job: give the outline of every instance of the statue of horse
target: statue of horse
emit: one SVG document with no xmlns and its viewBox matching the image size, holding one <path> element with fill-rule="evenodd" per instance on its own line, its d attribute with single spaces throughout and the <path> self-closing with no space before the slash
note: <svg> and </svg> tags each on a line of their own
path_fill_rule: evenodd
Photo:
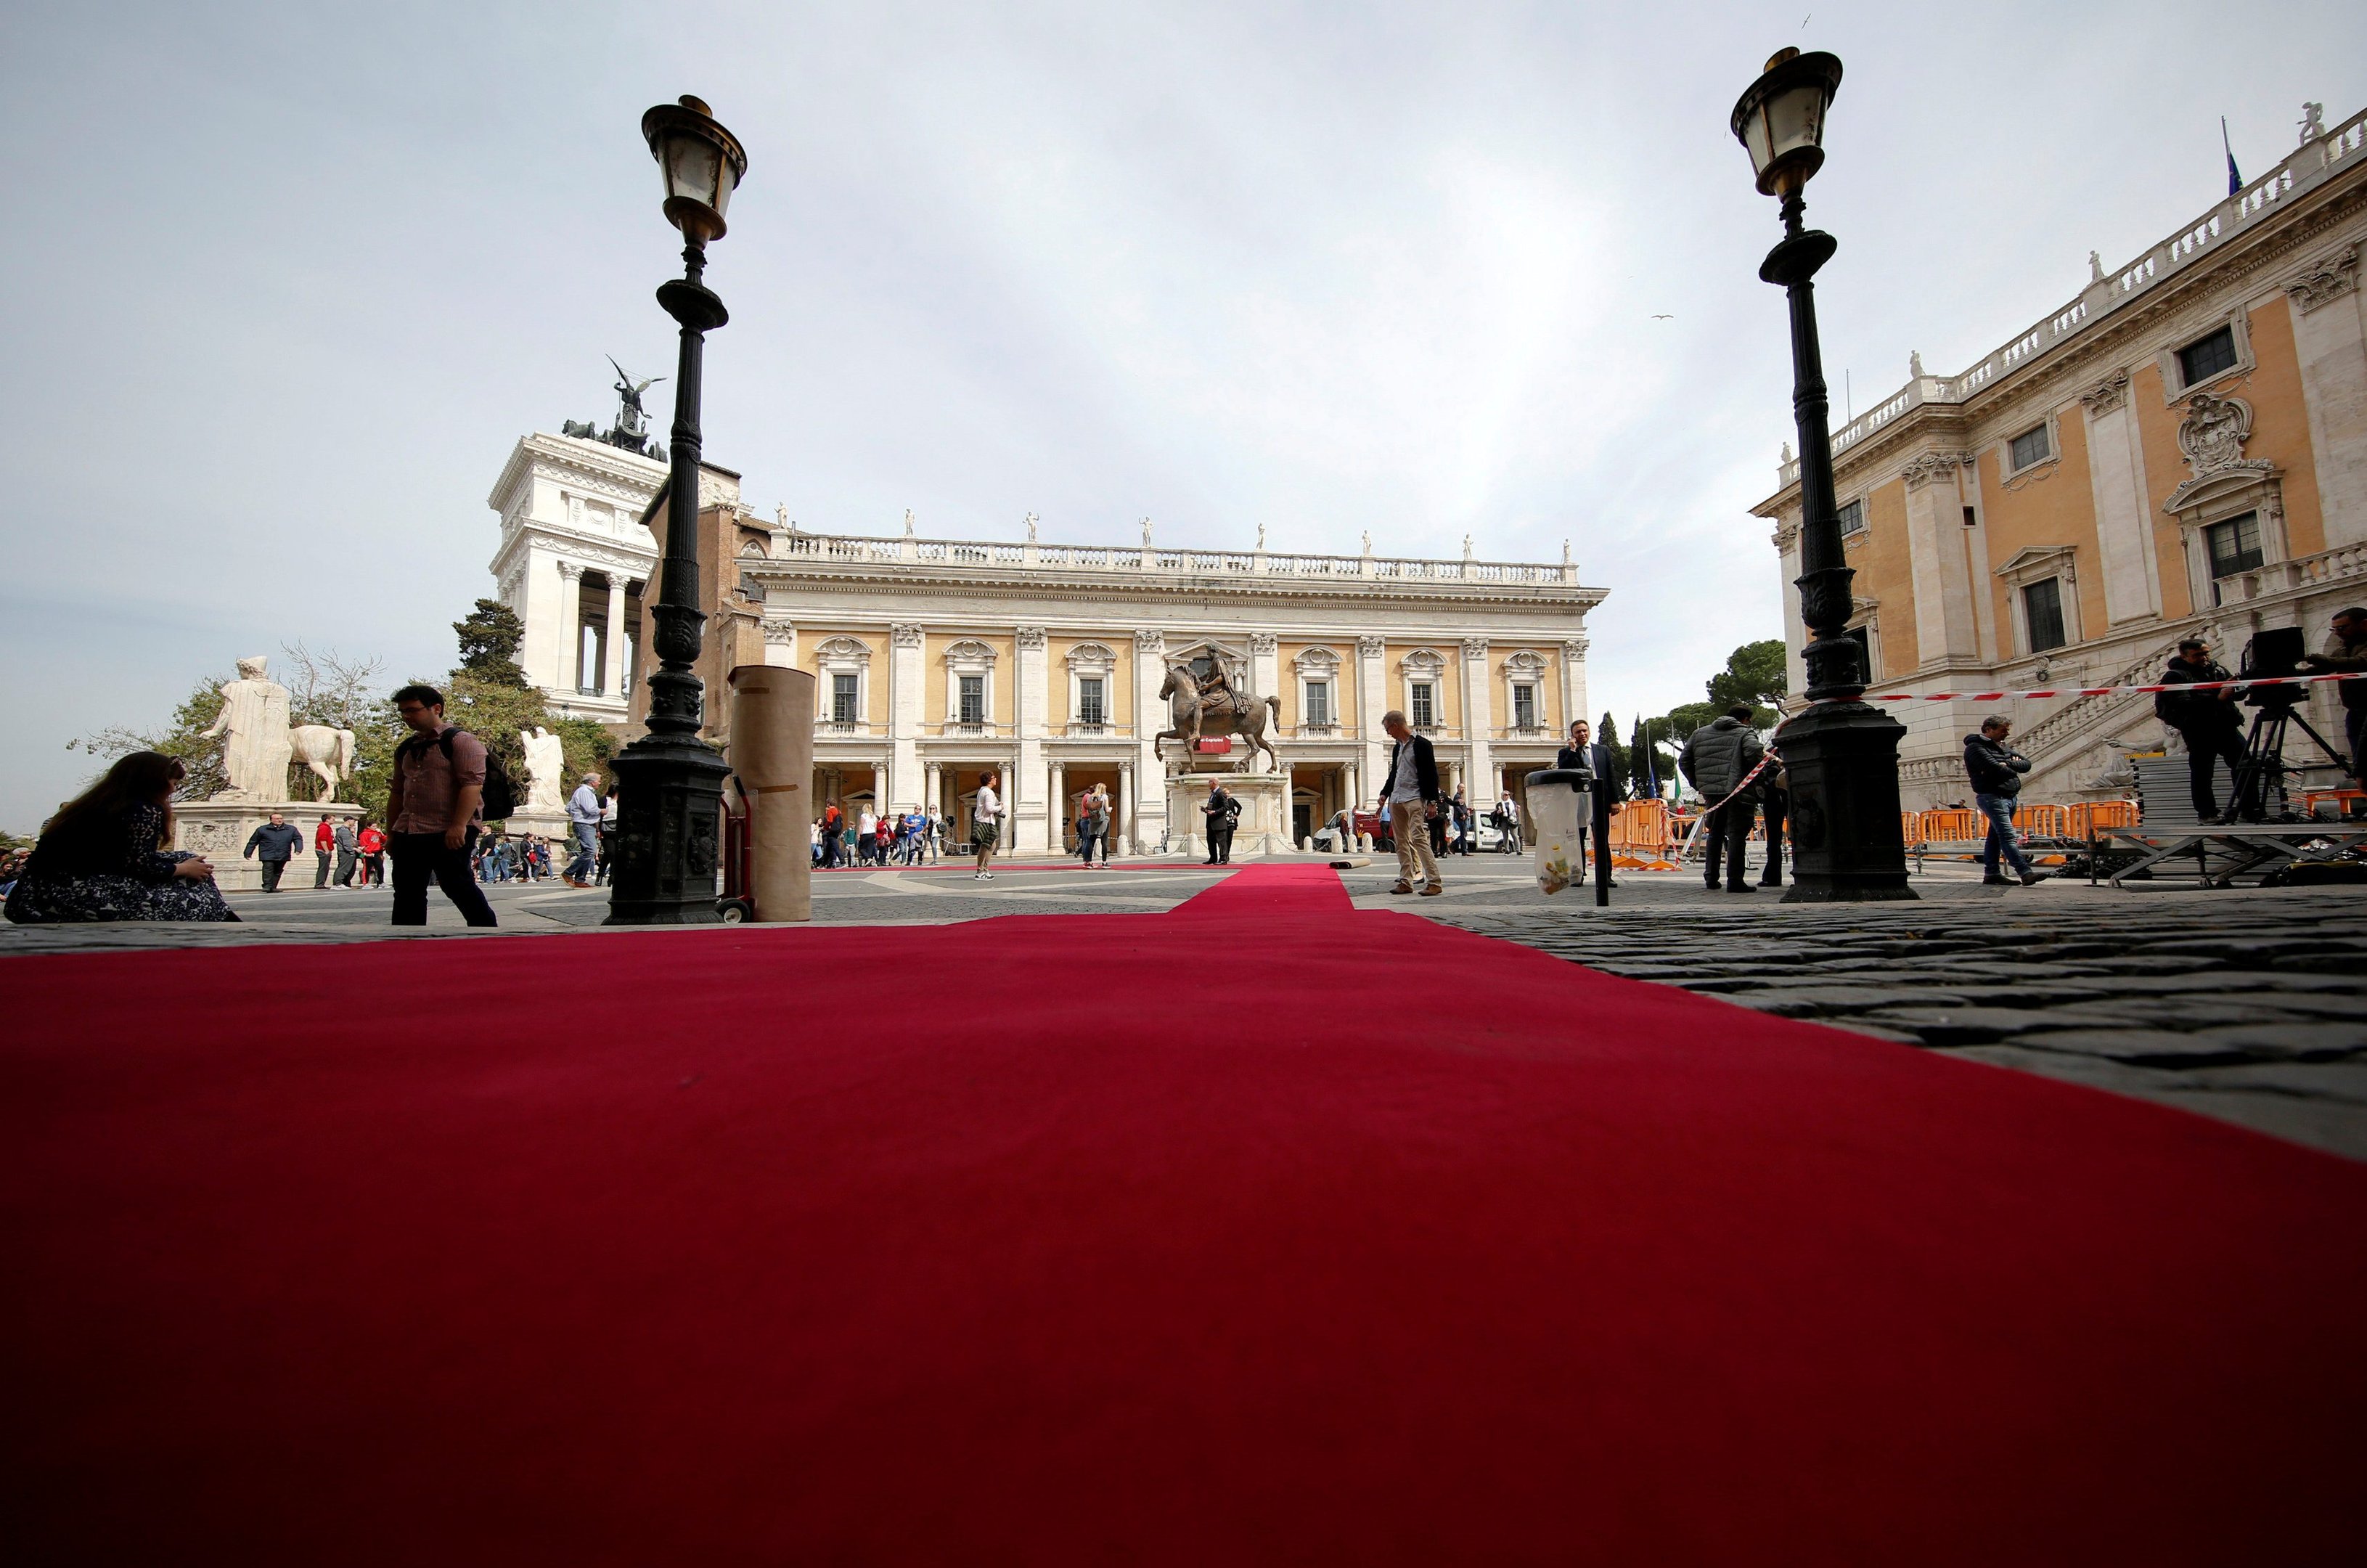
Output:
<svg viewBox="0 0 2367 1568">
<path fill-rule="evenodd" d="M 315 724 L 292 726 L 289 732 L 295 762 L 308 767 L 324 782 L 317 801 L 324 803 L 334 800 L 337 784 L 352 776 L 356 749 L 355 732 Z"/>
<path fill-rule="evenodd" d="M 1200 687 L 1187 666 L 1171 664 L 1158 696 L 1171 700 L 1171 728 L 1157 734 L 1153 744 L 1172 738 L 1184 742 L 1188 752 L 1199 741 L 1207 711 L 1203 709 Z M 1279 731 L 1279 699 L 1274 697 L 1236 696 L 1214 711 L 1227 719 L 1226 733 L 1244 736 L 1251 748 L 1241 766 L 1244 771 L 1254 760 L 1261 748 L 1277 767 L 1279 759 L 1266 735 L 1269 719 Z"/>
</svg>

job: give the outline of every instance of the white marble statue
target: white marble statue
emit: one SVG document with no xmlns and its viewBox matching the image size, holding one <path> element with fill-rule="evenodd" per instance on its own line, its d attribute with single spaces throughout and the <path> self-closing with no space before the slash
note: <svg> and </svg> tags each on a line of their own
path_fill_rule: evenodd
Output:
<svg viewBox="0 0 2367 1568">
<path fill-rule="evenodd" d="M 243 797 L 256 800 L 283 801 L 287 794 L 287 775 L 293 749 L 289 731 L 289 695 L 288 689 L 266 677 L 267 658 L 256 657 L 238 660 L 239 679 L 220 687 L 224 705 L 203 738 L 223 737 L 222 762 L 230 787 L 213 798 Z"/>
<path fill-rule="evenodd" d="M 1464 536 L 1462 549 L 1463 560 L 1467 562 L 1473 559 L 1473 537 L 1467 533 Z"/>
<path fill-rule="evenodd" d="M 561 812 L 565 767 L 562 737 L 539 726 L 522 733 L 521 738 L 528 780 L 526 807 L 528 812 Z"/>
<path fill-rule="evenodd" d="M 908 540 L 916 536 L 916 518 L 913 509 L 906 508 L 903 519 L 903 534 Z"/>
<path fill-rule="evenodd" d="M 1141 547 L 1146 550 L 1152 548 L 1152 520 L 1147 516 L 1140 519 L 1141 538 Z"/>
<path fill-rule="evenodd" d="M 1037 543 L 1037 526 L 1038 520 L 1036 515 L 1031 512 L 1025 517 L 1026 542 L 1032 545 Z"/>
<path fill-rule="evenodd" d="M 1266 525 L 1262 519 L 1257 526 L 1257 538 L 1256 548 L 1258 551 L 1263 552 L 1266 550 Z"/>
<path fill-rule="evenodd" d="M 309 723 L 292 728 L 289 733 L 294 760 L 310 769 L 323 784 L 316 801 L 324 802 L 334 801 L 337 784 L 352 776 L 356 751 L 356 736 L 353 731 Z"/>
</svg>

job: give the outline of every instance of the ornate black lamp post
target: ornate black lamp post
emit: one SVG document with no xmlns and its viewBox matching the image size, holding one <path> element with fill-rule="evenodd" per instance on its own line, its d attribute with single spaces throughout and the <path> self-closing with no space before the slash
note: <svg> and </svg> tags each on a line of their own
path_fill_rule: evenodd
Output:
<svg viewBox="0 0 2367 1568">
<path fill-rule="evenodd" d="M 1859 643 L 1848 634 L 1853 572 L 1847 564 L 1834 499 L 1828 406 L 1814 308 L 1812 278 L 1838 248 L 1831 235 L 1802 228 L 1803 187 L 1824 161 L 1820 142 L 1826 113 L 1842 74 L 1835 55 L 1786 49 L 1775 55 L 1733 111 L 1731 128 L 1751 156 L 1761 193 L 1779 197 L 1785 235 L 1761 264 L 1761 278 L 1788 289 L 1795 365 L 1795 407 L 1800 449 L 1802 574 L 1796 581 L 1806 624 L 1808 709 L 1784 726 L 1776 741 L 1788 774 L 1795 874 L 1785 903 L 1910 900 L 1900 821 L 1897 753 L 1905 727 L 1862 700 L 1865 681 Z"/>
<path fill-rule="evenodd" d="M 701 653 L 703 624 L 696 535 L 702 441 L 700 421 L 703 335 L 729 320 L 721 300 L 701 283 L 707 242 L 723 236 L 729 199 L 746 168 L 745 152 L 699 99 L 687 96 L 646 112 L 641 130 L 664 176 L 664 214 L 684 234 L 685 275 L 659 288 L 658 301 L 681 326 L 663 561 L 651 639 L 660 664 L 649 678 L 648 733 L 615 756 L 618 808 L 610 924 L 698 924 L 718 920 L 715 886 L 725 763 L 701 736 L 704 694 L 694 666 Z"/>
</svg>

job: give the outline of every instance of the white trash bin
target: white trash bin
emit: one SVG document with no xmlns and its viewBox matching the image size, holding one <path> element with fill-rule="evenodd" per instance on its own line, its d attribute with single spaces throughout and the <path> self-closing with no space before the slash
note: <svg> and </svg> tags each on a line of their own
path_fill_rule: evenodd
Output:
<svg viewBox="0 0 2367 1568">
<path fill-rule="evenodd" d="M 1575 883 L 1582 885 L 1586 878 L 1584 829 L 1591 812 L 1591 794 L 1594 780 L 1591 770 L 1555 768 L 1529 773 L 1525 778 L 1530 824 L 1536 835 L 1534 863 L 1538 886 L 1542 893 L 1556 894 Z"/>
</svg>

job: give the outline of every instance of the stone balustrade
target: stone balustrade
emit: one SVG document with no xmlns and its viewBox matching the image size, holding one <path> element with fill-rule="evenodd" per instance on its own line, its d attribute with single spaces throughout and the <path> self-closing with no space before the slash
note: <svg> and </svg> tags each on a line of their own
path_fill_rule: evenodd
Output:
<svg viewBox="0 0 2367 1568">
<path fill-rule="evenodd" d="M 1083 576 L 1199 580 L 1286 579 L 1299 585 L 1417 582 L 1428 585 L 1546 586 L 1576 585 L 1580 581 L 1575 564 L 1394 557 L 973 541 L 937 539 L 808 534 L 783 530 L 773 535 L 770 561 L 778 563 L 892 564 L 1054 574 L 1070 583 Z"/>
<path fill-rule="evenodd" d="M 2118 270 L 2099 276 L 2077 299 L 2056 310 L 1958 376 L 1916 376 L 1904 389 L 1831 432 L 1830 447 L 1836 457 L 1914 408 L 1928 403 L 1962 403 L 1999 377 L 2101 320 L 2270 216 L 2296 192 L 2305 191 L 2347 170 L 2367 151 L 2367 111 L 2362 111 L 2322 136 L 2301 145 L 2282 164 Z M 1797 483 L 1798 461 L 1795 458 L 1779 466 L 1779 485 Z"/>
</svg>

